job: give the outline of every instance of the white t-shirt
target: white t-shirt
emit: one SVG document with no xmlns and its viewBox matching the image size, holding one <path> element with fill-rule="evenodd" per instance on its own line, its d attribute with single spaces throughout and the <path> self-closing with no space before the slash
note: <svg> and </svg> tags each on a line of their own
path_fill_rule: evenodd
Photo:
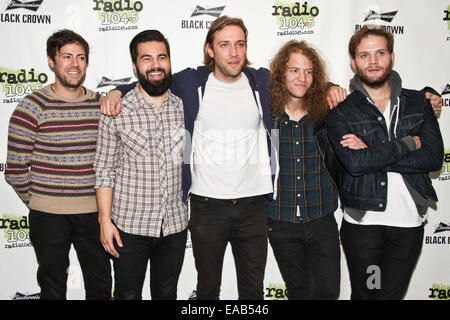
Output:
<svg viewBox="0 0 450 320">
<path fill-rule="evenodd" d="M 240 79 L 232 83 L 225 83 L 217 80 L 211 72 L 206 84 L 205 91 L 194 126 L 192 142 L 191 167 L 192 181 L 190 192 L 199 195 L 222 199 L 232 199 L 272 193 L 273 189 L 271 178 L 270 163 L 267 145 L 267 137 L 260 113 L 247 78 L 243 72 Z"/>
<path fill-rule="evenodd" d="M 383 212 L 367 211 L 360 222 L 356 221 L 344 212 L 344 219 L 348 222 L 363 225 L 380 225 L 400 227 L 416 227 L 421 225 L 425 219 L 418 214 L 417 208 L 410 194 L 400 173 L 391 172 L 387 172 L 387 199 L 386 210 Z M 383 115 L 386 121 L 387 128 L 390 128 L 391 118 L 391 103 L 388 103 Z"/>
</svg>

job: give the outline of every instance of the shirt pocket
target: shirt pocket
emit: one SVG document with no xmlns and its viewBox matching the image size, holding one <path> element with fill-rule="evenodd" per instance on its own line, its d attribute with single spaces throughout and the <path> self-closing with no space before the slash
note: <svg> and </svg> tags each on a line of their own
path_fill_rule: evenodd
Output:
<svg viewBox="0 0 450 320">
<path fill-rule="evenodd" d="M 185 143 L 185 130 L 183 125 L 176 128 L 175 128 L 171 131 L 170 138 L 171 156 L 175 163 L 177 164 L 181 164 L 181 162 L 183 155 Z"/>
<path fill-rule="evenodd" d="M 134 128 L 122 131 L 121 136 L 123 147 L 124 157 L 132 159 L 140 159 L 144 157 L 149 153 L 150 147 L 149 134 L 146 129 L 132 129 Z"/>
<path fill-rule="evenodd" d="M 423 115 L 424 114 L 419 113 L 417 114 L 413 114 L 405 116 L 404 116 L 399 125 L 399 136 L 401 137 L 409 135 L 414 135 L 414 134 L 419 132 L 421 124 L 424 122 Z"/>
<path fill-rule="evenodd" d="M 371 120 L 367 120 L 365 121 L 361 121 L 350 123 L 352 129 L 352 133 L 362 140 L 365 144 L 372 143 L 376 143 L 376 142 L 382 131 L 382 127 L 379 122 Z"/>
</svg>

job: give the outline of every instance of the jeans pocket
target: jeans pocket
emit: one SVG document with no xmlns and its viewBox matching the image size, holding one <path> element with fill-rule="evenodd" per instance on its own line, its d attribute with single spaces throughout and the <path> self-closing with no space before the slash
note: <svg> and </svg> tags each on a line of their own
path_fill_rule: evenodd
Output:
<svg viewBox="0 0 450 320">
<path fill-rule="evenodd" d="M 269 235 L 273 235 L 273 234 L 278 232 L 280 230 L 281 226 L 280 227 L 281 222 L 270 217 L 268 217 L 267 223 L 268 231 Z"/>
</svg>

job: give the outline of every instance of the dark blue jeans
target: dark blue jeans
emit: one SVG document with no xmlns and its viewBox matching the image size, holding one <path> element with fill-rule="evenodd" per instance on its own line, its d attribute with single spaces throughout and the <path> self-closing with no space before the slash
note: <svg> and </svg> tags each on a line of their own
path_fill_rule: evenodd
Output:
<svg viewBox="0 0 450 320">
<path fill-rule="evenodd" d="M 390 299 L 399 300 L 403 298 L 406 292 L 414 269 L 421 251 L 424 231 L 423 225 L 413 228 L 405 228 L 375 225 L 366 226 L 349 223 L 343 220 L 341 231 L 341 237 L 349 271 L 351 286 L 351 299 L 356 300 L 364 299 L 373 300 L 386 300 Z"/>
<path fill-rule="evenodd" d="M 268 223 L 269 231 L 268 235 L 272 249 L 283 279 L 286 285 L 288 299 L 293 300 L 320 299 L 338 299 L 340 288 L 340 248 L 338 228 L 333 214 L 329 214 L 324 217 L 305 223 L 293 223 L 274 220 L 270 218 Z"/>
<path fill-rule="evenodd" d="M 123 245 L 122 249 L 115 244 L 115 247 L 120 256 L 113 259 L 114 264 L 115 282 L 114 299 L 119 300 L 142 300 L 142 290 L 148 263 L 150 260 L 150 284 L 151 298 L 154 300 L 177 300 L 177 289 L 178 281 L 184 259 L 187 236 L 187 228 L 181 232 L 163 237 L 150 237 L 130 234 L 119 230 L 119 232 Z"/>
<path fill-rule="evenodd" d="M 30 222 L 30 238 L 36 254 L 38 264 L 37 279 L 41 290 L 40 299 L 62 300 L 66 299 L 69 259 L 69 253 L 72 243 L 74 247 L 79 261 L 83 276 L 86 295 L 87 300 L 104 300 L 111 299 L 111 290 L 112 284 L 110 258 L 104 250 L 100 241 L 98 218 L 97 213 L 79 214 L 51 214 L 38 211 L 30 210 L 29 218 Z"/>
<path fill-rule="evenodd" d="M 224 255 L 228 243 L 230 242 L 236 268 L 238 291 L 239 299 L 252 300 L 262 300 L 264 296 L 263 282 L 267 255 L 267 209 L 265 196 L 259 196 L 235 199 L 216 199 L 198 196 L 191 194 L 190 202 L 191 206 L 191 213 L 189 225 L 191 233 L 194 258 L 198 274 L 197 289 L 197 300 L 219 300 Z"/>
</svg>

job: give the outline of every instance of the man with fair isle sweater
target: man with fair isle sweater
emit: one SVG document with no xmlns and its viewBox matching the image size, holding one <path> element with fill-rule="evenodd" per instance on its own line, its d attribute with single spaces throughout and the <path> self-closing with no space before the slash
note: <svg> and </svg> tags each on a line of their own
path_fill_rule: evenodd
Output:
<svg viewBox="0 0 450 320">
<path fill-rule="evenodd" d="M 47 41 L 48 64 L 55 74 L 55 82 L 25 97 L 17 106 L 11 117 L 9 127 L 6 179 L 29 209 L 30 231 L 30 238 L 34 248 L 39 266 L 37 273 L 38 284 L 41 288 L 41 299 L 66 299 L 67 270 L 69 266 L 69 253 L 72 243 L 76 251 L 83 274 L 86 294 L 86 299 L 110 299 L 112 285 L 110 261 L 100 242 L 96 200 L 94 187 L 95 177 L 93 166 L 100 109 L 100 95 L 82 86 L 85 76 L 88 63 L 89 49 L 88 43 L 79 35 L 69 30 L 60 30 L 52 35 Z"/>
</svg>

